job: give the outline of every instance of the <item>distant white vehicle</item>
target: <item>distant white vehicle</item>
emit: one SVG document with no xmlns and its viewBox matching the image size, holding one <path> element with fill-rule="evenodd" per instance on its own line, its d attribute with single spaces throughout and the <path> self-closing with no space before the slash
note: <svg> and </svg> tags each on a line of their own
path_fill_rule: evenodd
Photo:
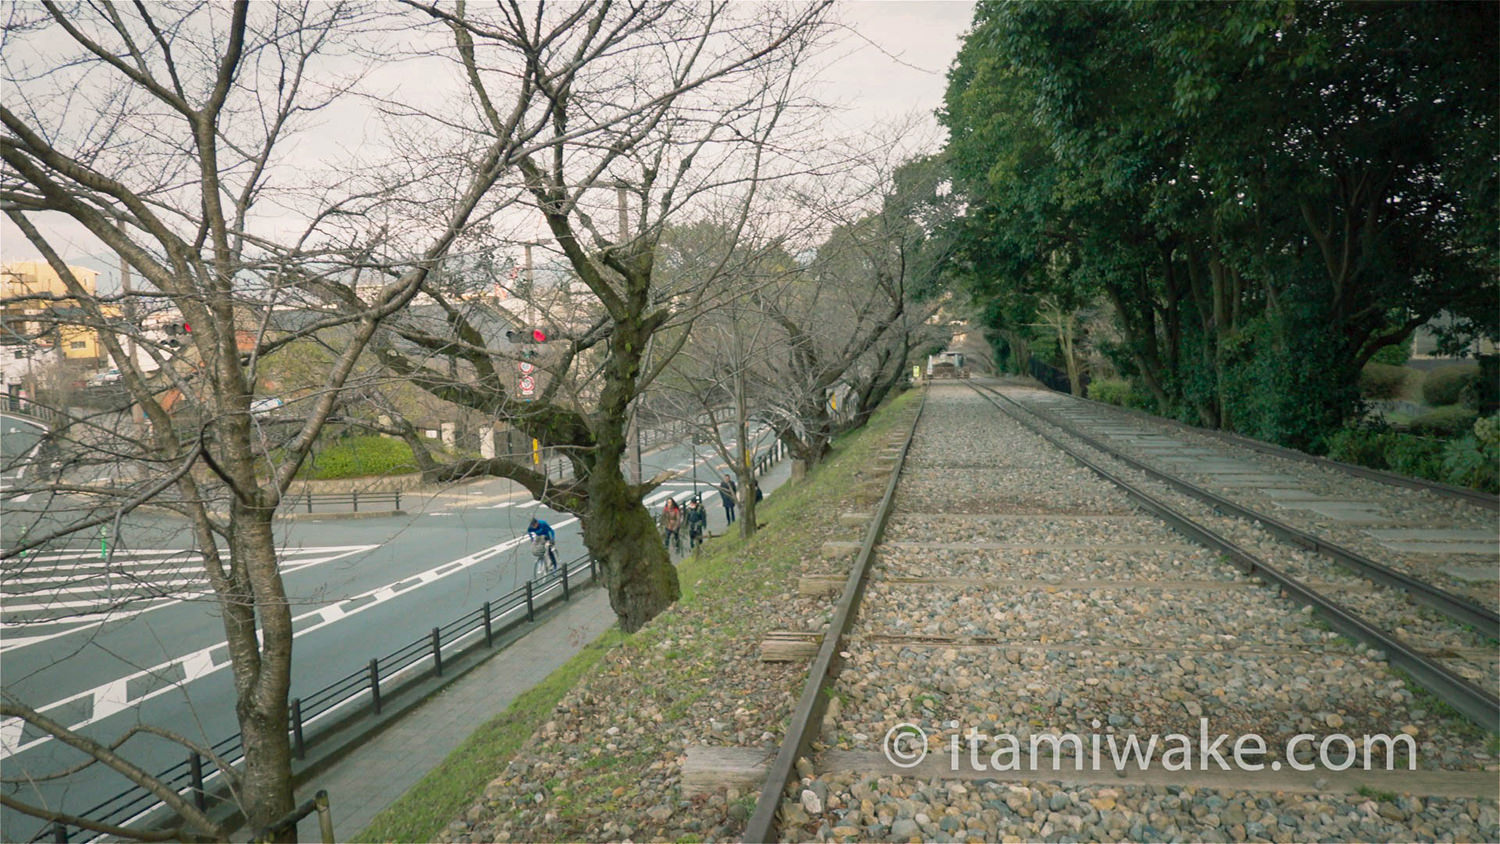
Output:
<svg viewBox="0 0 1500 844">
<path fill-rule="evenodd" d="M 88 379 L 87 384 L 90 386 L 104 386 L 110 384 L 119 382 L 122 377 L 119 369 L 110 369 L 95 374 Z"/>
<path fill-rule="evenodd" d="M 282 399 L 273 397 L 253 400 L 250 406 L 250 411 L 252 415 L 262 415 L 271 413 L 283 407 L 285 403 Z"/>
</svg>

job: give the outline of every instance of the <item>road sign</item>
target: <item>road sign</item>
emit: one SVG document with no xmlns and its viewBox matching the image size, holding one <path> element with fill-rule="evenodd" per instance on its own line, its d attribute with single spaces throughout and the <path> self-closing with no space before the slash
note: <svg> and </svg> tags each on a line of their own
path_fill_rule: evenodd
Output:
<svg viewBox="0 0 1500 844">
<path fill-rule="evenodd" d="M 530 375 L 534 370 L 534 365 L 529 362 L 523 362 L 525 361 L 519 363 L 519 371 L 524 375 Z"/>
<path fill-rule="evenodd" d="M 522 396 L 532 396 L 535 392 L 535 380 L 530 375 L 522 376 L 519 382 L 520 392 Z"/>
</svg>

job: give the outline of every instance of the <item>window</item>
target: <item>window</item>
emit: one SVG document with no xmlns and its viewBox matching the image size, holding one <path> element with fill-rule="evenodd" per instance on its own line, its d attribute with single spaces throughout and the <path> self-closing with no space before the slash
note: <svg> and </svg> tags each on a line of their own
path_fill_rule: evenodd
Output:
<svg viewBox="0 0 1500 844">
<path fill-rule="evenodd" d="M 28 356 L 26 350 L 20 349 L 13 352 L 14 359 L 24 359 Z"/>
<path fill-rule="evenodd" d="M 77 350 L 87 349 L 87 341 L 74 341 L 70 343 L 70 349 Z"/>
</svg>

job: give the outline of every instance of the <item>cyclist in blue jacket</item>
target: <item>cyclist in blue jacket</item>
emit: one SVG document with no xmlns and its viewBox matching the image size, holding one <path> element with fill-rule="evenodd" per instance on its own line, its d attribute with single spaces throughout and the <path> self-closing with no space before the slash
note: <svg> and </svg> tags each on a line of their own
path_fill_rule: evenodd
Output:
<svg viewBox="0 0 1500 844">
<path fill-rule="evenodd" d="M 530 537 L 543 539 L 547 544 L 547 555 L 549 560 L 550 570 L 556 570 L 558 566 L 557 559 L 555 555 L 555 530 L 545 521 L 533 517 L 528 525 L 527 534 Z"/>
</svg>

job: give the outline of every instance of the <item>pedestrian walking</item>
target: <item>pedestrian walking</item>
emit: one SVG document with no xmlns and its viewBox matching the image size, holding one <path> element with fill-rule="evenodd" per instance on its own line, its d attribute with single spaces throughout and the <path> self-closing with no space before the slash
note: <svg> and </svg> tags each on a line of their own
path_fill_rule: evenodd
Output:
<svg viewBox="0 0 1500 844">
<path fill-rule="evenodd" d="M 737 485 L 731 476 L 726 473 L 723 477 L 723 481 L 719 484 L 718 488 L 726 519 L 726 526 L 735 523 L 735 513 L 737 490 Z"/>
<path fill-rule="evenodd" d="M 659 516 L 659 522 L 668 551 L 675 549 L 678 554 L 682 554 L 680 531 L 683 519 L 682 511 L 674 498 L 668 497 Z"/>
<path fill-rule="evenodd" d="M 534 543 L 541 541 L 546 542 L 546 556 L 548 557 L 551 571 L 556 571 L 558 563 L 555 553 L 555 530 L 545 521 L 533 517 L 528 525 L 527 534 Z"/>
<path fill-rule="evenodd" d="M 694 496 L 688 503 L 684 516 L 690 539 L 690 549 L 695 552 L 703 541 L 707 525 L 707 519 L 706 512 L 698 496 Z"/>
</svg>

